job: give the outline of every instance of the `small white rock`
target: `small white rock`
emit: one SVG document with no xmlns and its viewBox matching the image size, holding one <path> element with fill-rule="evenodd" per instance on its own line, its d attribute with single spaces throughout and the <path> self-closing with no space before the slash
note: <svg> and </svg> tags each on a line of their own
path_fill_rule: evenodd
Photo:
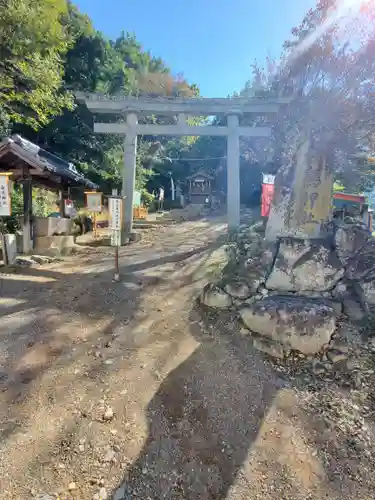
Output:
<svg viewBox="0 0 375 500">
<path fill-rule="evenodd" d="M 107 463 L 115 461 L 115 451 L 111 449 L 109 449 L 106 453 L 103 459 L 103 462 Z"/>
<path fill-rule="evenodd" d="M 112 408 L 110 407 L 108 407 L 105 412 L 103 416 L 103 419 L 107 421 L 112 420 L 114 416 L 114 413 Z"/>
<path fill-rule="evenodd" d="M 244 336 L 246 335 L 250 335 L 251 333 L 249 329 L 243 327 L 241 328 L 240 329 L 239 333 Z"/>
<path fill-rule="evenodd" d="M 69 491 L 73 491 L 77 489 L 76 483 L 75 482 L 71 482 L 70 484 L 69 482 L 68 489 Z"/>
<path fill-rule="evenodd" d="M 99 499 L 102 500 L 107 500 L 108 496 L 107 490 L 104 487 L 100 489 L 99 494 Z"/>
</svg>

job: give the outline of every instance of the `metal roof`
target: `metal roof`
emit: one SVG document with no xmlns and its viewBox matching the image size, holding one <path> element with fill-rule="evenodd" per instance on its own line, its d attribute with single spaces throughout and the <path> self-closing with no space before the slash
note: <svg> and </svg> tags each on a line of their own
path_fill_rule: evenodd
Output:
<svg viewBox="0 0 375 500">
<path fill-rule="evenodd" d="M 75 186 L 83 186 L 92 189 L 98 189 L 97 185 L 86 178 L 82 174 L 78 172 L 74 164 L 66 161 L 59 157 L 43 149 L 37 145 L 23 138 L 19 135 L 14 135 L 0 142 L 0 170 L 12 170 L 11 161 L 10 156 L 18 158 L 31 167 L 37 170 L 41 175 L 51 173 L 54 177 L 53 182 L 58 183 L 56 177 L 61 179 L 61 183 L 65 183 Z"/>
</svg>

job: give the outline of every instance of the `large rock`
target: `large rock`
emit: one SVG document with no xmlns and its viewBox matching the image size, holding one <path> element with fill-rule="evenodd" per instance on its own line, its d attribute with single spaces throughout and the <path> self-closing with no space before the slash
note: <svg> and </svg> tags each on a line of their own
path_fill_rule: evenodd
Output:
<svg viewBox="0 0 375 500">
<path fill-rule="evenodd" d="M 333 298 L 343 305 L 343 313 L 352 321 L 361 321 L 365 317 L 367 310 L 365 305 L 366 301 L 363 290 L 357 282 L 346 280 L 340 281 L 332 292 Z"/>
<path fill-rule="evenodd" d="M 343 305 L 343 310 L 344 314 L 348 317 L 348 319 L 354 322 L 358 321 L 362 321 L 365 317 L 366 315 L 366 311 L 362 306 L 359 300 L 357 300 L 353 298 L 349 298 L 344 300 Z"/>
<path fill-rule="evenodd" d="M 375 281 L 371 281 L 361 284 L 361 289 L 362 287 L 364 301 L 370 306 L 375 306 Z"/>
<path fill-rule="evenodd" d="M 369 282 L 375 279 L 375 239 L 370 239 L 372 240 L 367 241 L 360 250 L 359 253 L 348 260 L 346 268 L 346 277 L 352 280 L 359 281 Z"/>
<path fill-rule="evenodd" d="M 268 275 L 271 271 L 277 248 L 275 244 L 267 242 L 262 238 L 258 240 L 256 244 L 248 248 L 246 256 L 240 269 L 241 277 L 246 281 L 250 288 L 251 292 L 255 293 L 261 284 L 265 283 Z"/>
<path fill-rule="evenodd" d="M 225 292 L 235 299 L 244 300 L 250 297 L 251 293 L 249 286 L 244 282 L 242 281 L 234 281 L 227 283 L 225 286 Z"/>
<path fill-rule="evenodd" d="M 359 222 L 355 224 L 341 224 L 337 226 L 334 237 L 336 252 L 341 262 L 345 264 L 348 260 L 356 255 L 372 237 L 370 232 L 367 227 Z"/>
<path fill-rule="evenodd" d="M 224 309 L 228 308 L 232 306 L 233 302 L 232 298 L 224 291 L 215 285 L 209 284 L 204 287 L 201 297 L 201 303 L 211 308 Z"/>
<path fill-rule="evenodd" d="M 266 282 L 266 287 L 271 290 L 288 291 L 317 291 L 324 292 L 332 289 L 344 274 L 344 270 L 340 262 L 332 249 L 328 240 L 308 240 L 292 238 L 281 238 L 278 251 L 272 271 Z"/>
<path fill-rule="evenodd" d="M 249 231 L 248 233 L 241 233 L 237 242 L 231 248 L 231 256 L 228 265 L 223 271 L 223 277 L 222 284 L 224 288 L 227 283 L 232 283 L 234 280 L 246 283 L 249 288 L 249 294 L 252 295 L 256 293 L 260 285 L 265 283 L 268 275 L 271 270 L 277 248 L 276 244 L 267 242 L 258 234 Z"/>
<path fill-rule="evenodd" d="M 328 301 L 308 298 L 304 297 L 275 295 L 261 300 L 241 309 L 240 314 L 245 325 L 252 331 L 280 343 L 287 348 L 297 350 L 307 355 L 319 352 L 323 346 L 329 342 L 336 326 L 335 310 Z"/>
</svg>

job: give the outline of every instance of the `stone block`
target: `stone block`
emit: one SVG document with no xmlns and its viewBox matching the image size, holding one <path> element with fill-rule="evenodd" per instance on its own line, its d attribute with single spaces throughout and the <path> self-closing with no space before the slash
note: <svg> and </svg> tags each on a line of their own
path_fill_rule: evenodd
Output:
<svg viewBox="0 0 375 500">
<path fill-rule="evenodd" d="M 264 284 L 271 270 L 277 248 L 275 244 L 266 242 L 263 238 L 258 238 L 243 245 L 243 248 L 237 257 L 238 265 L 236 272 L 237 276 L 240 280 L 245 281 L 249 287 L 251 295 L 252 294 L 256 293 L 260 285 Z"/>
<path fill-rule="evenodd" d="M 35 217 L 34 224 L 34 235 L 38 237 L 58 235 L 69 235 L 73 234 L 74 223 L 73 219 L 66 218 L 52 217 Z"/>
<path fill-rule="evenodd" d="M 372 237 L 372 236 L 368 228 L 364 225 L 360 223 L 352 224 L 343 224 L 337 225 L 334 236 L 334 240 L 336 252 L 341 262 L 345 264 L 348 260 L 356 255 Z"/>
<path fill-rule="evenodd" d="M 17 235 L 13 234 L 5 234 L 1 235 L 3 255 L 4 265 L 12 265 L 16 258 L 18 253 L 17 248 Z"/>
<path fill-rule="evenodd" d="M 308 240 L 292 238 L 281 238 L 278 251 L 273 268 L 266 282 L 266 287 L 271 290 L 288 291 L 317 291 L 322 292 L 331 290 L 344 275 L 344 270 L 328 240 L 323 239 L 315 240 Z"/>
<path fill-rule="evenodd" d="M 266 337 L 288 348 L 299 351 L 306 355 L 319 352 L 324 345 L 328 344 L 336 326 L 335 311 L 328 301 L 306 298 L 306 297 L 274 295 L 263 299 L 240 310 L 240 315 L 246 327 L 258 334 Z"/>
<path fill-rule="evenodd" d="M 250 297 L 251 293 L 249 286 L 245 283 L 240 281 L 233 281 L 226 284 L 224 289 L 226 293 L 228 293 L 232 298 L 237 299 L 244 300 Z"/>
<path fill-rule="evenodd" d="M 363 292 L 363 296 L 366 303 L 370 306 L 375 306 L 375 281 L 370 281 L 362 284 L 361 283 L 361 287 Z"/>
<path fill-rule="evenodd" d="M 49 236 L 35 237 L 35 243 L 34 248 L 35 252 L 40 254 L 53 255 L 66 255 L 70 254 L 75 246 L 76 246 L 75 241 L 76 237 L 72 235 L 66 236 Z"/>
<path fill-rule="evenodd" d="M 364 244 L 358 253 L 358 254 L 347 260 L 346 270 L 345 274 L 347 278 L 355 281 L 359 281 L 366 282 L 371 281 L 375 279 L 375 240 L 371 239 Z"/>
</svg>

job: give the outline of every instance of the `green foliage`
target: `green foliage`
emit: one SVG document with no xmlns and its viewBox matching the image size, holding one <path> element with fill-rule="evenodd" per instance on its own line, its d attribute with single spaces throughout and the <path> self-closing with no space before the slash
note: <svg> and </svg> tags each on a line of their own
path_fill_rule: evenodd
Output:
<svg viewBox="0 0 375 500">
<path fill-rule="evenodd" d="M 9 233 L 14 233 L 21 229 L 20 218 L 23 217 L 23 195 L 22 186 L 17 184 L 13 186 L 11 197 L 12 216 L 2 218 L 2 231 Z M 46 217 L 50 212 L 54 210 L 57 194 L 42 188 L 33 187 L 33 216 Z"/>
<path fill-rule="evenodd" d="M 151 193 L 149 193 L 144 187 L 141 192 L 141 202 L 144 206 L 149 207 L 151 206 L 155 199 L 155 196 Z"/>
<path fill-rule="evenodd" d="M 15 185 L 12 190 L 11 196 L 11 200 L 12 216 L 19 217 L 23 215 L 23 197 L 22 186 L 18 185 Z"/>
<path fill-rule="evenodd" d="M 344 191 L 345 187 L 344 185 L 338 182 L 335 182 L 333 187 L 333 191 L 335 192 L 339 192 Z"/>
<path fill-rule="evenodd" d="M 5 135 L 11 131 L 19 133 L 48 150 L 76 164 L 78 168 L 105 192 L 121 187 L 123 164 L 123 138 L 116 136 L 93 134 L 93 116 L 84 105 L 72 102 L 72 92 L 81 91 L 117 94 L 199 95 L 199 89 L 194 85 L 190 86 L 182 76 L 173 76 L 163 60 L 144 51 L 134 35 L 123 32 L 116 40 L 109 40 L 94 28 L 89 18 L 79 12 L 72 2 L 46 0 L 38 1 L 17 0 L 23 13 L 30 12 L 28 19 L 20 14 L 16 18 L 21 31 L 30 31 L 29 51 L 34 59 L 38 56 L 39 31 L 46 30 L 48 24 L 51 31 L 45 38 L 48 53 L 56 62 L 52 74 L 48 61 L 43 60 L 45 75 L 40 74 L 39 85 L 34 91 L 44 95 L 41 101 L 35 102 L 30 114 L 19 107 L 19 101 L 28 102 L 21 94 L 17 98 L 8 92 L 6 98 L 9 103 L 4 116 L 5 98 L 0 91 L 0 134 Z M 136 189 L 142 190 L 153 177 L 163 171 L 163 159 L 169 144 L 177 142 L 172 138 L 139 137 L 136 176 Z M 145 120 L 154 123 L 172 123 L 173 119 L 155 116 Z M 42 9 L 54 8 L 51 23 L 47 24 L 48 15 L 41 16 Z M 0 39 L 0 48 L 7 50 L 5 39 Z M 42 113 L 41 105 L 48 107 L 50 114 Z M 34 24 L 36 15 L 46 20 Z M 183 139 L 177 143 L 185 147 L 189 142 Z M 23 51 L 19 60 L 27 60 Z M 33 35 L 32 27 L 39 30 Z M 35 41 L 35 58 L 32 47 Z M 48 100 L 54 98 L 53 106 Z M 36 67 L 30 64 L 30 71 Z M 10 4 L 13 0 L 5 0 Z M 66 100 L 60 102 L 60 97 Z"/>
<path fill-rule="evenodd" d="M 8 217 L 2 217 L 1 225 L 0 230 L 5 233 L 14 233 L 21 229 L 19 219 L 23 214 L 23 197 L 22 190 L 21 186 L 14 186 L 11 195 L 11 199 L 12 215 Z"/>
<path fill-rule="evenodd" d="M 61 89 L 64 68 L 63 61 L 71 41 L 61 22 L 62 16 L 66 14 L 67 9 L 66 0 L 2 0 L 0 12 L 0 107 L 3 113 L 11 122 L 24 123 L 35 129 L 46 124 L 53 116 L 57 115 L 65 108 L 72 108 L 73 103 L 71 94 Z"/>
</svg>

